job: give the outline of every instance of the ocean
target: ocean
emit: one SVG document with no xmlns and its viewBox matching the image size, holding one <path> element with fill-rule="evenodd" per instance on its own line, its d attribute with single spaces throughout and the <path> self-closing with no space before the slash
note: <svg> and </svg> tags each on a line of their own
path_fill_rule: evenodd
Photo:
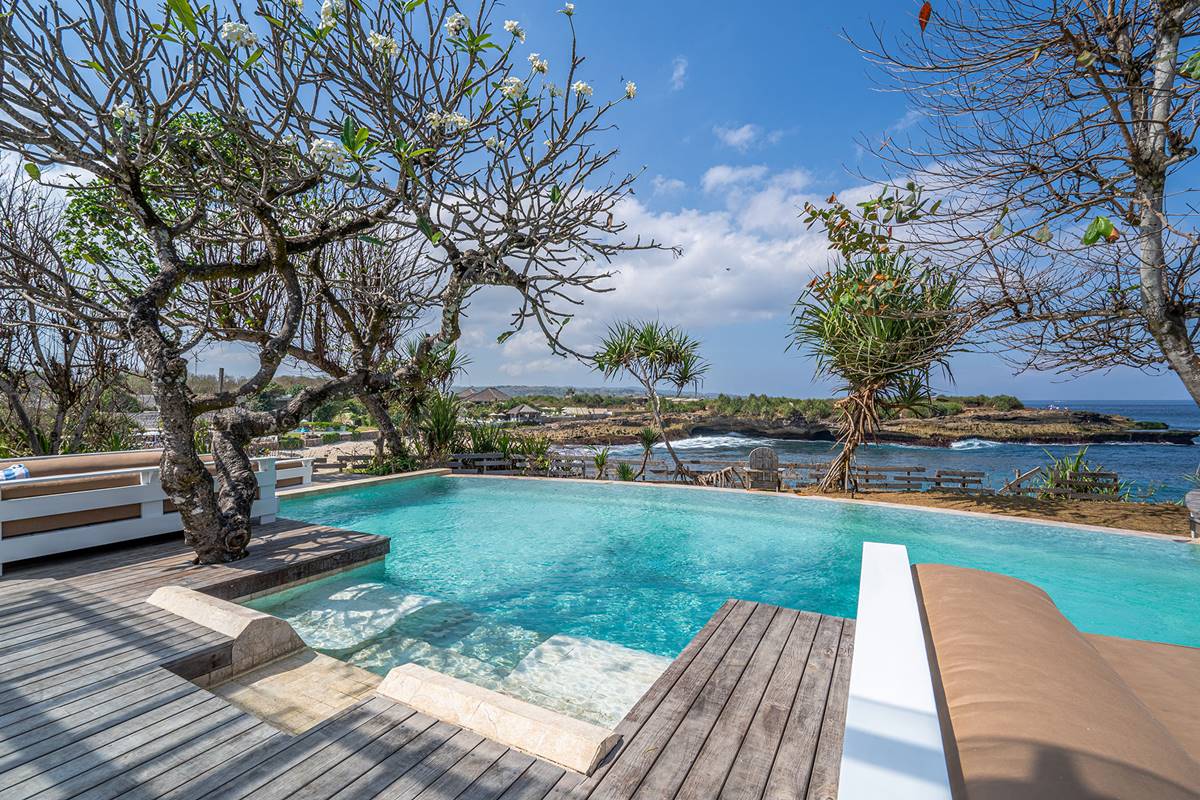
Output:
<svg viewBox="0 0 1200 800">
<path fill-rule="evenodd" d="M 887 444 L 869 445 L 859 451 L 860 462 L 875 465 L 919 465 L 928 467 L 931 474 L 937 468 L 987 472 L 987 484 L 998 488 L 1016 474 L 1048 462 L 1047 452 L 1057 457 L 1077 453 L 1081 445 L 1041 445 L 1009 444 L 980 440 L 966 440 L 948 448 Z M 1200 468 L 1200 445 L 1141 444 L 1115 443 L 1087 445 L 1087 458 L 1129 482 L 1136 498 L 1158 502 L 1176 502 L 1197 485 L 1186 479 Z M 835 446 L 827 442 L 783 440 L 728 434 L 695 437 L 673 443 L 682 458 L 744 459 L 752 448 L 765 445 L 775 447 L 782 461 L 813 461 L 829 459 Z M 1134 419 L 1166 422 L 1171 428 L 1200 430 L 1200 409 L 1193 402 L 1093 402 L 1058 400 L 1026 403 L 1032 407 L 1059 407 L 1124 415 Z M 635 457 L 641 454 L 638 445 L 611 448 L 615 457 Z"/>
</svg>

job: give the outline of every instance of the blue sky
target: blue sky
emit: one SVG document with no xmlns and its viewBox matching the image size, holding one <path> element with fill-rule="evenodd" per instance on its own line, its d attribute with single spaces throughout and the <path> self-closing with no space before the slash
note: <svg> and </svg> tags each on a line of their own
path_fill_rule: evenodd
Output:
<svg viewBox="0 0 1200 800">
<path fill-rule="evenodd" d="M 611 141 L 621 148 L 617 169 L 645 171 L 625 215 L 631 232 L 649 233 L 686 251 L 680 260 L 665 254 L 641 254 L 621 261 L 612 294 L 589 297 L 572 326 L 575 344 L 585 348 L 617 317 L 658 317 L 670 324 L 681 324 L 704 342 L 704 354 L 712 365 L 704 390 L 808 396 L 827 394 L 830 388 L 814 382 L 812 364 L 785 349 L 790 306 L 814 269 L 825 269 L 828 257 L 818 234 L 805 231 L 795 215 L 802 202 L 862 186 L 853 170 L 871 166 L 860 145 L 913 122 L 902 97 L 874 90 L 867 64 L 841 33 L 864 34 L 870 21 L 889 29 L 914 26 L 919 2 L 865 0 L 849 3 L 651 3 L 628 0 L 577 0 L 575 20 L 585 64 L 579 75 L 595 87 L 597 99 L 619 96 L 627 79 L 638 82 L 638 98 L 616 110 Z M 494 342 L 515 299 L 497 289 L 478 294 L 464 329 L 463 347 L 474 361 L 464 382 L 476 385 L 498 383 L 599 385 L 600 379 L 580 364 L 551 357 L 535 335 L 518 335 L 501 346 Z M 1073 379 L 1043 372 L 1012 376 L 1012 369 L 994 356 L 973 354 L 955 360 L 956 385 L 938 387 L 964 393 L 1014 393 L 1030 399 L 1187 399 L 1175 377 L 1124 371 Z M 498 17 L 518 19 L 529 34 L 525 49 L 550 58 L 551 76 L 565 64 L 565 22 L 559 2 L 512 1 L 498 10 Z M 230 372 L 241 372 L 236 355 L 209 356 L 203 366 L 214 367 L 223 357 Z"/>
</svg>

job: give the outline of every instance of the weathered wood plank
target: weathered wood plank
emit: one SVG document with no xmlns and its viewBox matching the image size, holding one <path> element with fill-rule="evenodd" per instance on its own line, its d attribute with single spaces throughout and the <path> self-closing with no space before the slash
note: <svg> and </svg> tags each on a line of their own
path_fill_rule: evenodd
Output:
<svg viewBox="0 0 1200 800">
<path fill-rule="evenodd" d="M 686 711 L 685 715 L 663 746 L 653 766 L 644 775 L 634 797 L 641 798 L 674 797 L 693 765 L 701 767 L 699 779 L 724 781 L 724 768 L 717 774 L 707 769 L 721 767 L 719 762 L 698 762 L 697 758 L 728 703 L 732 701 L 738 688 L 745 688 L 738 702 L 751 704 L 743 722 L 747 725 L 789 632 L 793 616 L 776 625 L 781 608 L 761 604 L 756 606 L 751 617 Z M 728 730 L 720 745 L 736 752 L 743 730 Z M 757 657 L 758 675 L 742 682 Z M 756 677 L 761 677 L 761 685 L 753 686 Z"/>
<path fill-rule="evenodd" d="M 599 800 L 630 797 L 637 789 L 643 777 L 653 765 L 674 731 L 719 665 L 721 660 L 732 645 L 757 608 L 756 604 L 738 602 L 647 721 L 642 725 L 618 755 L 609 771 L 588 795 Z"/>
<path fill-rule="evenodd" d="M 442 722 L 438 722 L 379 762 L 356 779 L 345 786 L 333 796 L 337 800 L 354 800 L 358 798 L 373 798 L 383 789 L 405 775 L 439 748 L 459 730 L 455 726 Z"/>
<path fill-rule="evenodd" d="M 720 796 L 729 800 L 757 795 L 766 784 L 790 713 L 803 677 L 821 616 L 800 612 L 779 661 L 744 738 L 738 755 L 731 767 Z"/>
<path fill-rule="evenodd" d="M 534 758 L 518 751 L 510 749 L 467 788 L 456 800 L 496 800 L 516 782 L 535 762 Z"/>
<path fill-rule="evenodd" d="M 702 749 L 690 758 L 684 769 L 686 776 L 675 795 L 676 799 L 713 797 L 715 788 L 723 786 L 735 761 L 739 759 L 745 738 L 762 702 L 766 691 L 783 655 L 800 613 L 789 609 L 779 609 L 770 627 L 760 641 L 754 654 L 707 736 Z"/>
<path fill-rule="evenodd" d="M 852 661 L 855 624 L 853 620 L 845 620 L 843 625 L 835 664 L 807 793 L 807 800 L 836 800 L 847 711 L 850 670 Z"/>
<path fill-rule="evenodd" d="M 780 800 L 802 800 L 806 794 L 815 756 L 843 623 L 840 618 L 822 617 L 783 735 L 766 787 L 764 796 Z"/>
</svg>

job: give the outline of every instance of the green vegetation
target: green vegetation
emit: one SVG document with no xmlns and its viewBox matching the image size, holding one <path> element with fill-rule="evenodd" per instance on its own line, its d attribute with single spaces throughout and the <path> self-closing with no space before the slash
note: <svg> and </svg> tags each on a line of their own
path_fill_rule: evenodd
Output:
<svg viewBox="0 0 1200 800">
<path fill-rule="evenodd" d="M 1112 473 L 1102 465 L 1086 458 L 1088 447 L 1083 447 L 1073 454 L 1058 457 L 1044 450 L 1049 462 L 1038 475 L 1035 486 L 1046 491 L 1037 496 L 1042 499 L 1053 498 L 1060 492 L 1108 497 L 1118 497 L 1123 500 L 1131 500 L 1132 488 L 1125 482 L 1116 483 L 1111 479 Z"/>
<path fill-rule="evenodd" d="M 657 321 L 639 322 L 626 320 L 610 326 L 593 358 L 594 367 L 610 379 L 620 375 L 627 375 L 635 379 L 646 392 L 650 410 L 668 453 L 675 464 L 676 474 L 691 478 L 692 474 L 678 457 L 667 435 L 662 413 L 660 389 L 673 388 L 678 396 L 686 386 L 698 387 L 709 367 L 699 354 L 700 343 L 679 328 L 666 326 Z"/>
<path fill-rule="evenodd" d="M 600 480 L 606 478 L 608 464 L 610 456 L 610 449 L 606 446 L 601 447 L 592 447 L 592 457 L 593 463 L 597 471 L 596 479 Z"/>
<path fill-rule="evenodd" d="M 903 253 L 903 246 L 892 240 L 892 225 L 913 221 L 937 210 L 937 202 L 927 209 L 919 187 L 910 182 L 904 191 L 887 191 L 858 205 L 859 212 L 852 211 L 834 197 L 825 209 L 806 203 L 804 216 L 809 225 L 822 223 L 831 247 L 841 256 L 833 269 L 813 279 L 795 304 L 790 344 L 814 359 L 818 375 L 839 380 L 846 395 L 838 403 L 841 447 L 820 487 L 825 491 L 848 488 L 850 472 L 856 449 L 877 431 L 882 413 L 889 408 L 917 409 L 930 394 L 931 373 L 937 368 L 949 377 L 949 360 L 967 328 L 966 316 L 959 307 L 962 287 L 954 275 Z"/>
</svg>

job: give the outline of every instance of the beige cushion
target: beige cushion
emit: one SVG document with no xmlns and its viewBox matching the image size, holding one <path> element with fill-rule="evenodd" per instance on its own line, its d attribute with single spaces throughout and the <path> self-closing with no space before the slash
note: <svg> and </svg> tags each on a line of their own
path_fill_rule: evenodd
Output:
<svg viewBox="0 0 1200 800">
<path fill-rule="evenodd" d="M 1200 765 L 1085 636 L 1066 620 L 1043 591 L 1027 583 L 998 574 L 941 565 L 920 565 L 915 568 L 953 739 L 950 769 L 959 796 L 975 800 L 1195 800 L 1200 796 Z"/>
<path fill-rule="evenodd" d="M 98 453 L 42 458 L 9 459 L 0 461 L 0 469 L 19 463 L 26 465 L 32 478 L 60 475 L 64 475 L 142 467 L 158 467 L 162 454 L 162 449 L 149 450 Z"/>
<path fill-rule="evenodd" d="M 1096 635 L 1086 635 L 1088 640 L 1118 673 L 1129 687 L 1192 756 L 1200 762 L 1200 648 L 1190 647 Z"/>
</svg>

